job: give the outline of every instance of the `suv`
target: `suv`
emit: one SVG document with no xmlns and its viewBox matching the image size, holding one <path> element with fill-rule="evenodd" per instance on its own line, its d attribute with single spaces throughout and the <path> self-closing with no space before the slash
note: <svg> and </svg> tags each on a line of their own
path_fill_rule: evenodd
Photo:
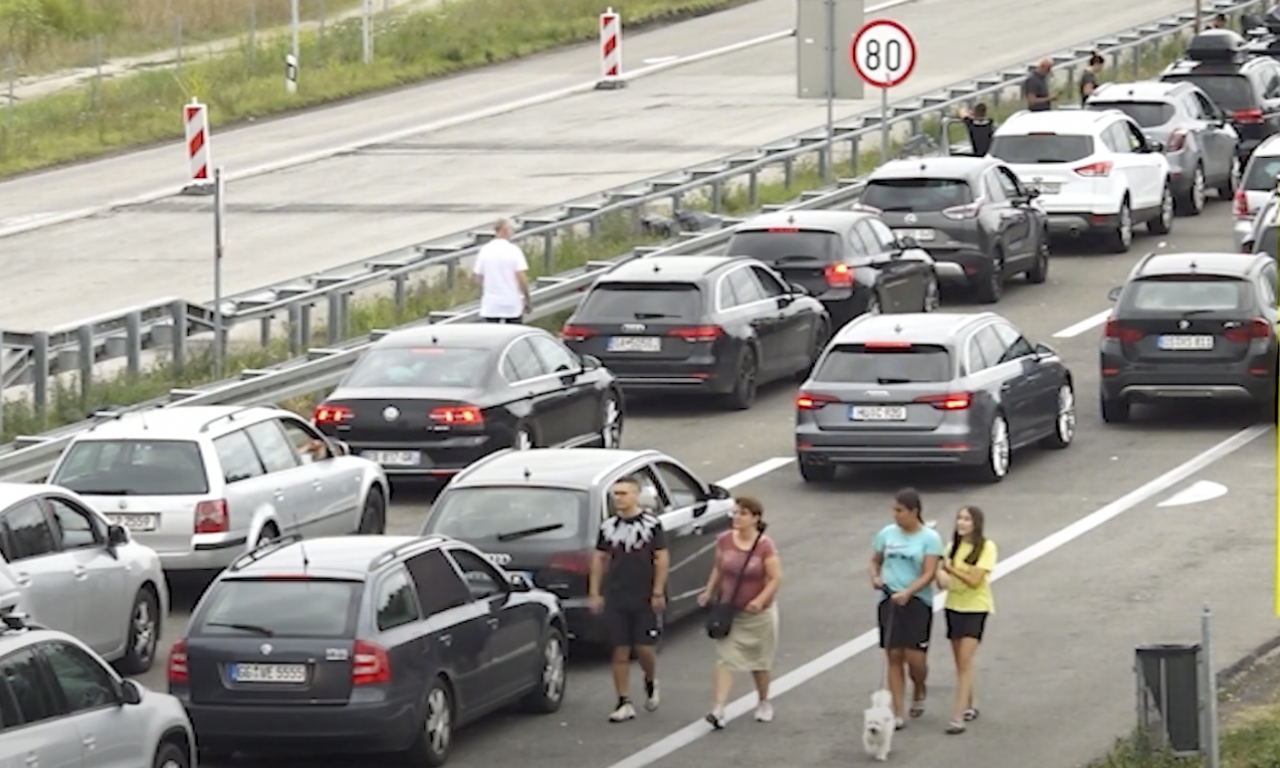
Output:
<svg viewBox="0 0 1280 768">
<path fill-rule="evenodd" d="M 165 768 L 190 768 L 195 765 L 195 736 L 181 704 L 170 695 L 147 690 L 132 680 L 125 680 L 76 638 L 29 623 L 21 613 L 6 613 L 0 620 L 0 766 L 80 766 L 84 768 L 117 768 L 121 766 L 155 766 Z"/>
<path fill-rule="evenodd" d="M 567 653 L 565 620 L 555 596 L 496 566 L 473 546 L 439 535 L 419 537 L 376 536 L 278 540 L 241 557 L 217 578 L 195 607 L 186 633 L 171 649 L 168 670 L 169 690 L 183 701 L 194 723 L 203 760 L 229 757 L 233 751 L 405 752 L 414 765 L 440 766 L 446 761 L 456 728 L 518 701 L 536 713 L 553 714 L 563 703 Z"/>
<path fill-rule="evenodd" d="M 157 550 L 166 571 L 221 570 L 248 546 L 291 532 L 314 536 L 384 531 L 389 486 L 382 468 L 372 461 L 347 455 L 346 445 L 327 439 L 296 414 L 275 407 L 193 406 L 139 411 L 101 422 L 74 437 L 56 463 L 48 482 L 69 488 L 106 513 L 109 522 L 126 527 L 138 541 Z"/>
<path fill-rule="evenodd" d="M 1109 423 L 1127 422 L 1132 402 L 1184 399 L 1215 399 L 1253 402 L 1267 409 L 1275 405 L 1277 352 L 1277 296 L 1280 292 L 1276 261 L 1266 254 L 1181 253 L 1147 255 L 1133 268 L 1126 283 L 1109 293 L 1116 306 L 1106 324 L 1100 350 L 1102 418 Z"/>
<path fill-rule="evenodd" d="M 1148 139 L 1134 120 L 1120 111 L 1060 110 L 1037 112 L 1022 111 L 1008 118 L 995 134 L 989 155 L 1006 162 L 1025 185 L 1041 194 L 1038 203 L 1048 215 L 1050 232 L 1075 236 L 1090 232 L 1104 234 L 1112 251 L 1126 253 L 1132 242 L 1134 223 L 1145 222 L 1151 234 L 1168 234 L 1173 227 L 1174 205 L 1169 163 L 1163 154 L 1163 144 Z"/>
<path fill-rule="evenodd" d="M 1237 237 L 1239 253 L 1266 253 L 1274 259 L 1280 258 L 1280 197 L 1273 193 L 1262 206 L 1250 223 L 1250 229 L 1242 238 Z"/>
<path fill-rule="evenodd" d="M 1239 188 L 1234 197 L 1232 214 L 1234 218 L 1233 233 L 1234 243 L 1238 251 L 1243 248 L 1243 242 L 1252 230 L 1256 216 L 1270 198 L 1275 196 L 1280 178 L 1280 134 L 1269 138 L 1259 145 L 1245 166 Z"/>
</svg>

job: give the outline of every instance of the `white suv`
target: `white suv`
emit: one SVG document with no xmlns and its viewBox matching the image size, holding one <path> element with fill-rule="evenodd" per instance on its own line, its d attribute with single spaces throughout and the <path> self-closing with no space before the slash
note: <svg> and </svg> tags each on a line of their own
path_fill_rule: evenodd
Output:
<svg viewBox="0 0 1280 768">
<path fill-rule="evenodd" d="M 1233 232 L 1235 251 L 1248 252 L 1245 243 L 1253 231 L 1255 218 L 1275 194 L 1280 176 L 1280 135 L 1273 135 L 1262 142 L 1250 157 L 1243 171 L 1239 188 L 1236 192 L 1233 203 L 1233 213 L 1234 221 Z"/>
<path fill-rule="evenodd" d="M 996 131 L 989 154 L 1004 161 L 1019 177 L 1022 182 L 1039 193 L 1038 204 L 1048 215 L 1050 233 L 1077 236 L 1088 233 L 1103 234 L 1113 252 L 1126 252 L 1131 245 L 1134 223 L 1145 222 L 1151 234 L 1167 234 L 1173 226 L 1174 199 L 1170 182 L 1170 169 L 1161 144 L 1147 138 L 1133 120 L 1120 111 L 1063 110 L 1038 112 L 1020 111 L 1006 120 Z"/>
</svg>

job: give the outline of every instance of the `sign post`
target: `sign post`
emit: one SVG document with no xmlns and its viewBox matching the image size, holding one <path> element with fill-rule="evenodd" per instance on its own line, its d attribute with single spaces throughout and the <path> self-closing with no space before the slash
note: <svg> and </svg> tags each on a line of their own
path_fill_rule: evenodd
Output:
<svg viewBox="0 0 1280 768">
<path fill-rule="evenodd" d="M 875 19 L 865 23 L 853 37 L 851 48 L 851 62 L 856 73 L 867 84 L 881 89 L 881 163 L 889 159 L 890 134 L 888 90 L 906 81 L 914 69 L 917 59 L 917 51 L 914 39 L 906 27 L 899 22 L 887 19 Z"/>
<path fill-rule="evenodd" d="M 819 154 L 819 172 L 825 178 L 830 178 L 833 168 L 833 146 L 836 102 L 840 100 L 862 100 L 866 86 L 853 70 L 842 63 L 847 43 L 864 22 L 864 0 L 797 0 L 796 42 L 797 46 L 797 96 L 802 99 L 823 99 L 825 103 L 827 150 Z"/>
<path fill-rule="evenodd" d="M 292 54 L 287 54 L 285 58 L 285 71 L 286 89 L 289 94 L 296 94 L 297 86 L 298 65 L 296 57 Z"/>
<path fill-rule="evenodd" d="M 222 167 L 214 169 L 214 348 L 215 379 L 221 381 L 225 354 L 222 303 L 222 263 L 224 244 L 225 204 L 225 185 Z"/>
</svg>

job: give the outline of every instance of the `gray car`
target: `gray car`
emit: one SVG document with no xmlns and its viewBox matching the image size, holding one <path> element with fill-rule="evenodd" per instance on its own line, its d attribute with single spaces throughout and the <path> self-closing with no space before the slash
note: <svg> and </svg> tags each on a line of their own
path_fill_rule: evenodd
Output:
<svg viewBox="0 0 1280 768">
<path fill-rule="evenodd" d="M 1267 253 L 1274 259 L 1280 258 L 1280 207 L 1280 197 L 1272 193 L 1254 217 L 1248 231 L 1237 244 L 1239 253 Z"/>
<path fill-rule="evenodd" d="M 1198 87 L 1189 81 L 1142 81 L 1130 83 L 1110 83 L 1099 86 L 1086 102 L 1086 108 L 1096 110 L 1120 110 L 1133 119 L 1148 137 L 1161 143 L 1168 162 L 1178 213 L 1185 215 L 1198 215 L 1204 208 L 1208 188 L 1215 189 L 1220 199 L 1231 199 L 1240 171 L 1237 150 L 1239 138 L 1227 115 Z"/>
<path fill-rule="evenodd" d="M 806 482 L 830 482 L 841 465 L 947 465 L 972 467 L 985 482 L 999 482 L 1007 475 L 1014 450 L 1035 443 L 1058 449 L 1068 447 L 1074 438 L 1076 419 L 1072 374 L 1052 347 L 1031 342 L 1010 321 L 994 313 L 964 314 L 933 313 L 890 316 L 863 316 L 844 327 L 831 342 L 796 398 L 795 446 L 800 473 Z"/>
</svg>

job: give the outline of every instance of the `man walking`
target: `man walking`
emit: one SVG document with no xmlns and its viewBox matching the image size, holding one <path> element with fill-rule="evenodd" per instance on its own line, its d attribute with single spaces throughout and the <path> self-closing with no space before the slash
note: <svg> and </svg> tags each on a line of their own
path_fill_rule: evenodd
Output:
<svg viewBox="0 0 1280 768">
<path fill-rule="evenodd" d="M 528 265 L 523 251 L 510 240 L 513 229 L 511 221 L 504 218 L 496 223 L 494 238 L 480 249 L 475 258 L 473 272 L 480 284 L 481 290 L 480 315 L 485 322 L 494 323 L 521 324 L 524 315 L 531 310 L 527 277 Z"/>
<path fill-rule="evenodd" d="M 1059 93 L 1050 91 L 1049 82 L 1049 77 L 1052 67 L 1051 59 L 1043 58 L 1037 64 L 1027 77 L 1024 83 L 1023 91 L 1028 110 L 1033 112 L 1048 111 L 1052 108 L 1052 102 L 1059 97 Z"/>
<path fill-rule="evenodd" d="M 589 588 L 589 603 L 592 610 L 601 615 L 612 645 L 612 674 L 618 701 L 608 720 L 616 723 L 634 719 L 637 713 L 630 700 L 630 667 L 633 648 L 643 672 L 646 696 L 645 710 L 655 711 L 659 704 L 655 647 L 661 634 L 661 617 L 666 605 L 666 586 L 669 564 L 666 536 L 660 518 L 640 508 L 640 483 L 632 477 L 616 481 L 611 490 L 615 514 L 602 522 L 591 566 Z"/>
</svg>

